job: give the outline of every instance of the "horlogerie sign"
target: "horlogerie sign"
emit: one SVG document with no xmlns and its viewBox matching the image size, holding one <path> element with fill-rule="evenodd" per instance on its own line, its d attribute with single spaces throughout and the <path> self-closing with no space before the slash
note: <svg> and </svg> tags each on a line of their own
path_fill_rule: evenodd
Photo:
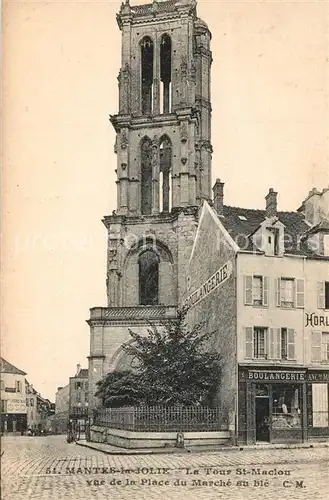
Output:
<svg viewBox="0 0 329 500">
<path fill-rule="evenodd" d="M 210 294 L 221 285 L 228 279 L 232 272 L 232 265 L 231 261 L 228 261 L 202 285 L 189 296 L 183 303 L 183 307 L 188 309 L 195 305 Z"/>
</svg>

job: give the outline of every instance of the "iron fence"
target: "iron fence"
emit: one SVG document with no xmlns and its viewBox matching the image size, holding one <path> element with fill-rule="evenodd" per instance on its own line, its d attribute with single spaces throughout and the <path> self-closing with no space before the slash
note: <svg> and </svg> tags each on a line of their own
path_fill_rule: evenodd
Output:
<svg viewBox="0 0 329 500">
<path fill-rule="evenodd" d="M 140 407 L 106 408 L 95 410 L 94 417 L 94 424 L 111 428 L 135 431 L 174 432 L 201 431 L 216 431 L 221 429 L 220 407 L 211 408 L 198 406 L 182 407 L 174 407 L 154 406 L 152 407 Z"/>
</svg>

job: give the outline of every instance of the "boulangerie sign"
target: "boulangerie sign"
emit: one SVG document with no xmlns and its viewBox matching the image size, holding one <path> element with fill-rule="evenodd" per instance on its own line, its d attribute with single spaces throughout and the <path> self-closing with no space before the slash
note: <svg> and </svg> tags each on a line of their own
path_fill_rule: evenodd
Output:
<svg viewBox="0 0 329 500">
<path fill-rule="evenodd" d="M 197 304 L 215 290 L 227 280 L 230 276 L 232 272 L 232 263 L 233 262 L 229 261 L 220 268 L 204 283 L 188 297 L 183 303 L 183 307 L 190 308 Z"/>
</svg>

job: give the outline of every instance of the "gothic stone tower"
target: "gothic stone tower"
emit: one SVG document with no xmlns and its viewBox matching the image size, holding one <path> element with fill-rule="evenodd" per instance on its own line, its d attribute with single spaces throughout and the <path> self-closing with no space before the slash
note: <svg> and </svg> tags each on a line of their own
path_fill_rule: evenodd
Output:
<svg viewBox="0 0 329 500">
<path fill-rule="evenodd" d="M 107 308 L 93 308 L 90 315 L 91 341 L 89 362 L 90 384 L 90 409 L 99 402 L 93 397 L 96 382 L 111 370 L 127 367 L 128 361 L 123 354 L 121 344 L 129 339 L 128 328 L 144 332 L 148 322 L 174 317 L 186 290 L 186 268 L 196 231 L 198 207 L 204 199 L 211 200 L 211 126 L 210 71 L 212 59 L 210 48 L 211 35 L 206 23 L 197 17 L 196 0 L 167 0 L 133 6 L 126 0 L 117 16 L 118 25 L 122 33 L 121 66 L 119 73 L 119 113 L 110 117 L 116 133 L 115 150 L 117 157 L 117 211 L 103 220 L 108 232 L 107 285 Z"/>
</svg>

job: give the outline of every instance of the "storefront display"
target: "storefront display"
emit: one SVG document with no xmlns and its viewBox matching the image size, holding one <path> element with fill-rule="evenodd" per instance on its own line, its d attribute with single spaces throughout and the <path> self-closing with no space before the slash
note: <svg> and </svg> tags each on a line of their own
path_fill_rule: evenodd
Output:
<svg viewBox="0 0 329 500">
<path fill-rule="evenodd" d="M 238 442 L 243 443 L 254 443 L 259 441 L 284 443 L 289 442 L 302 442 L 314 437 L 318 438 L 329 435 L 329 371 L 313 371 L 305 369 L 290 369 L 260 367 L 255 368 L 247 367 L 239 367 L 238 415 Z"/>
</svg>

